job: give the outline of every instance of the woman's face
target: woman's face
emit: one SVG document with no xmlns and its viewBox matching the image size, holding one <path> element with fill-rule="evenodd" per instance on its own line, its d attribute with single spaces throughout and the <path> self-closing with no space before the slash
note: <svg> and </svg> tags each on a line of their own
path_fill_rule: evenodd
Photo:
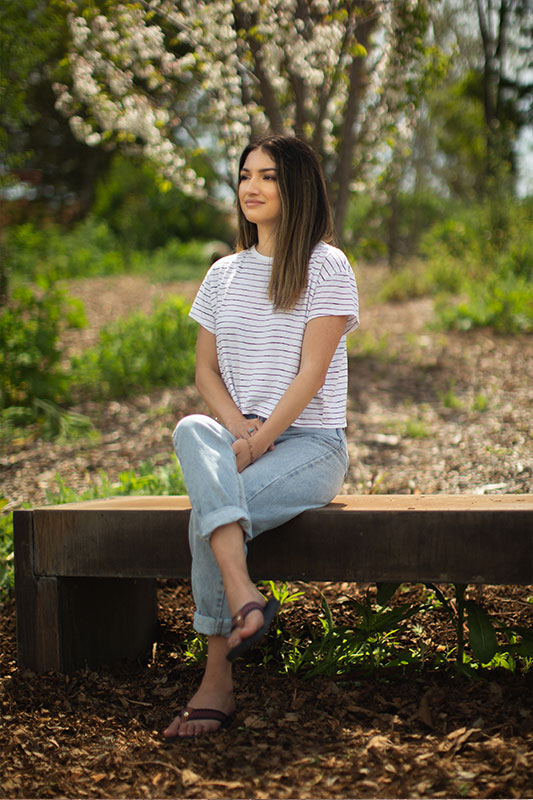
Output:
<svg viewBox="0 0 533 800">
<path fill-rule="evenodd" d="M 278 223 L 281 213 L 281 200 L 278 183 L 276 163 L 266 151 L 259 149 L 255 149 L 249 153 L 241 170 L 239 181 L 238 194 L 241 210 L 248 221 L 256 224 L 262 233 L 268 233 L 274 230 Z"/>
</svg>

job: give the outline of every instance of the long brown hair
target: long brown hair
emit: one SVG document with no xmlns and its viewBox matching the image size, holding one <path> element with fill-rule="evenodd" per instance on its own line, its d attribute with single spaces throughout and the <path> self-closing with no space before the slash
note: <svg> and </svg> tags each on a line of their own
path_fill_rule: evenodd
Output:
<svg viewBox="0 0 533 800">
<path fill-rule="evenodd" d="M 249 153 L 256 149 L 264 150 L 276 162 L 278 186 L 281 200 L 281 212 L 276 234 L 276 240 L 269 289 L 269 297 L 277 310 L 289 310 L 293 308 L 306 285 L 309 258 L 314 247 L 321 241 L 333 242 L 333 224 L 324 179 L 317 157 L 311 147 L 297 137 L 274 135 L 250 143 L 242 153 L 239 164 L 239 184 L 244 164 Z M 247 220 L 238 202 L 238 227 L 237 250 L 247 249 L 258 243 L 257 225 Z"/>
</svg>

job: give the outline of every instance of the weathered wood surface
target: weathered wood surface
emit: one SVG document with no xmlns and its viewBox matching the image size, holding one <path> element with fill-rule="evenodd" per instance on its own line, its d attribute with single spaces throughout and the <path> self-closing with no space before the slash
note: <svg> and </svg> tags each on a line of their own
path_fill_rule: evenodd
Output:
<svg viewBox="0 0 533 800">
<path fill-rule="evenodd" d="M 249 566 L 254 578 L 320 580 L 387 581 L 391 580 L 480 583 L 533 583 L 533 495 L 384 495 L 362 496 L 339 496 L 327 507 L 309 511 L 276 530 L 271 531 L 250 543 Z M 34 509 L 34 573 L 41 576 L 184 577 L 189 575 L 190 561 L 187 534 L 189 506 L 187 497 L 122 497 Z"/>
<path fill-rule="evenodd" d="M 124 497 L 16 511 L 14 516 L 17 623 L 19 665 L 39 671 L 53 670 L 67 672 L 85 664 L 92 666 L 122 658 L 133 658 L 143 655 L 154 639 L 156 622 L 155 577 L 188 577 L 190 569 L 187 529 L 190 510 L 187 497 Z M 478 495 L 378 496 L 338 496 L 328 507 L 306 512 L 285 525 L 259 537 L 250 544 L 249 563 L 253 578 L 348 581 L 392 581 L 533 584 L 533 495 Z"/>
</svg>

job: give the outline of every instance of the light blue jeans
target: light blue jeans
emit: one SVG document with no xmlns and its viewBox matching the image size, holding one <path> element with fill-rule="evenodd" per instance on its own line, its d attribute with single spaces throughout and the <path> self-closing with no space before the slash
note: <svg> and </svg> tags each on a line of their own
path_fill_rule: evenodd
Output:
<svg viewBox="0 0 533 800">
<path fill-rule="evenodd" d="M 338 492 L 348 468 L 348 456 L 344 429 L 330 429 L 290 427 L 276 440 L 274 450 L 267 452 L 240 474 L 237 470 L 232 444 L 236 438 L 213 418 L 198 414 L 185 417 L 178 424 L 173 434 L 174 447 L 180 463 L 192 508 L 189 527 L 189 539 L 192 556 L 192 589 L 196 607 L 193 626 L 197 632 L 210 636 L 219 635 L 228 636 L 231 630 L 231 615 L 227 605 L 221 575 L 209 543 L 212 532 L 221 525 L 238 521 L 244 532 L 243 546 L 254 537 L 289 520 L 305 510 L 327 505 Z"/>
</svg>

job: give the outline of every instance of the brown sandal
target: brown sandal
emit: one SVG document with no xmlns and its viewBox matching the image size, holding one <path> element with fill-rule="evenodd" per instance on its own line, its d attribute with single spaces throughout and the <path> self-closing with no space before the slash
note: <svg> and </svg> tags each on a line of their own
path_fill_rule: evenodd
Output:
<svg viewBox="0 0 533 800">
<path fill-rule="evenodd" d="M 248 614 L 255 610 L 259 610 L 263 614 L 264 620 L 263 625 L 253 634 L 242 641 L 236 646 L 229 651 L 226 657 L 231 662 L 246 652 L 256 643 L 266 635 L 279 609 L 280 605 L 279 601 L 274 598 L 270 598 L 265 606 L 257 602 L 250 602 L 244 605 L 232 619 L 232 632 L 236 627 L 240 627 Z"/>
<path fill-rule="evenodd" d="M 198 708 L 186 707 L 179 714 L 181 720 L 185 722 L 200 720 L 215 720 L 220 722 L 220 726 L 216 730 L 208 733 L 217 733 L 223 728 L 228 727 L 231 723 L 234 717 L 234 713 L 226 714 L 220 710 L 205 708 Z M 167 743 L 175 741 L 179 739 L 188 738 L 195 738 L 196 734 L 189 736 L 181 736 L 177 734 L 176 735 L 164 738 Z"/>
</svg>

